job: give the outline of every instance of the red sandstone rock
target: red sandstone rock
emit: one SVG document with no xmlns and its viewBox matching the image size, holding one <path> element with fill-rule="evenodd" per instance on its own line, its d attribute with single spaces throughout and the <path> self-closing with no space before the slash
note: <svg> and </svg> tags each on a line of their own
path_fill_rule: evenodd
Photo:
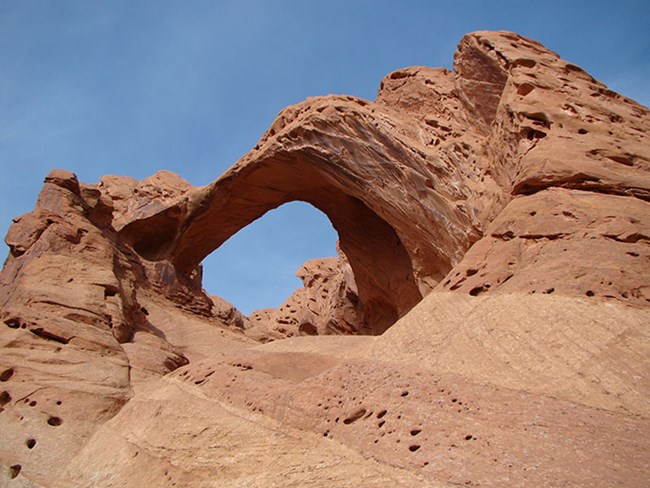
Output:
<svg viewBox="0 0 650 488">
<path fill-rule="evenodd" d="M 359 486 L 469 484 L 488 486 L 611 485 L 641 486 L 648 480 L 650 387 L 648 322 L 650 311 L 650 179 L 649 110 L 618 94 L 534 41 L 506 32 L 476 32 L 461 39 L 452 71 L 422 67 L 400 69 L 383 79 L 375 102 L 338 96 L 312 98 L 284 110 L 253 149 L 211 185 L 197 189 L 167 171 L 141 181 L 108 175 L 95 185 L 80 183 L 72 173 L 56 169 L 48 175 L 33 212 L 15 219 L 5 239 L 10 251 L 0 278 L 0 461 L 5 467 L 0 480 L 45 486 L 129 486 L 176 484 L 195 487 L 219 477 L 222 486 L 327 485 L 343 480 Z M 292 200 L 307 201 L 328 215 L 340 237 L 340 257 L 307 262 L 298 273 L 304 284 L 277 310 L 260 310 L 247 318 L 222 299 L 208 297 L 201 288 L 201 260 L 240 229 L 269 210 Z M 330 338 L 313 335 L 363 333 L 381 337 Z M 305 450 L 318 453 L 306 461 Z"/>
<path fill-rule="evenodd" d="M 277 309 L 253 312 L 251 316 L 252 327 L 246 331 L 247 335 L 263 342 L 280 338 L 302 335 L 353 334 L 372 333 L 372 328 L 368 326 L 359 303 L 356 286 L 350 265 L 344 257 L 315 259 L 308 261 L 298 270 L 297 275 L 302 281 L 304 286 L 294 291 L 290 297 Z"/>
<path fill-rule="evenodd" d="M 95 187 L 80 184 L 72 173 L 56 169 L 48 175 L 34 211 L 15 220 L 6 237 L 11 252 L 0 276 L 0 337 L 2 350 L 0 369 L 3 373 L 0 425 L 4 440 L 0 445 L 0 457 L 5 463 L 21 465 L 21 474 L 46 486 L 103 422 L 117 413 L 132 395 L 132 385 L 138 378 L 157 377 L 187 363 L 186 359 L 147 318 L 148 311 L 139 303 L 139 297 L 151 290 L 171 293 L 179 289 L 191 294 L 186 286 L 176 282 L 173 273 L 167 282 L 153 272 L 162 265 L 144 263 L 132 250 L 120 244 L 110 222 L 112 212 L 111 199 Z M 204 300 L 209 311 L 213 302 L 200 294 L 183 304 L 188 308 Z M 39 446 L 26 459 L 20 454 L 29 438 Z"/>
</svg>

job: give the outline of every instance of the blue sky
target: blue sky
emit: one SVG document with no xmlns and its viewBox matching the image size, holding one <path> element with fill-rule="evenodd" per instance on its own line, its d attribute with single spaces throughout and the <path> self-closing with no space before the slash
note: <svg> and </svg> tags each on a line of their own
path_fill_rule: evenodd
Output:
<svg viewBox="0 0 650 488">
<path fill-rule="evenodd" d="M 381 77 L 398 68 L 411 65 L 451 66 L 456 44 L 466 32 L 487 29 L 513 30 L 541 42 L 616 90 L 646 105 L 650 105 L 650 1 L 486 1 L 344 0 L 130 1 L 0 0 L 0 234 L 4 235 L 13 217 L 31 211 L 44 176 L 54 167 L 73 170 L 83 182 L 94 183 L 105 173 L 145 178 L 162 168 L 176 172 L 196 186 L 211 182 L 252 147 L 280 110 L 309 96 L 339 93 L 374 99 Z M 232 238 L 205 261 L 204 285 L 210 292 L 225 297 L 245 312 L 280 304 L 300 282 L 292 275 L 306 258 L 333 255 L 336 236 L 324 215 L 304 204 L 292 203 L 270 213 Z"/>
</svg>

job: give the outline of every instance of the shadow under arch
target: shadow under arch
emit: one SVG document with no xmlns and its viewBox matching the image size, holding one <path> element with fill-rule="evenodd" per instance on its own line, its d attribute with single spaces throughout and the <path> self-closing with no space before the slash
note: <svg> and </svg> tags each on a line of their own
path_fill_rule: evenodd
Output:
<svg viewBox="0 0 650 488">
<path fill-rule="evenodd" d="M 301 201 L 311 204 L 327 216 L 338 234 L 341 249 L 348 259 L 355 277 L 364 321 L 372 332 L 378 334 L 383 332 L 421 300 L 422 296 L 416 282 L 411 258 L 395 230 L 359 198 L 340 188 L 355 187 L 335 179 L 341 177 L 340 172 L 336 177 L 328 172 L 329 163 L 318 158 L 275 153 L 272 159 L 257 161 L 255 165 L 234 167 L 215 182 L 200 203 L 183 222 L 171 249 L 171 260 L 180 274 L 187 273 L 235 233 L 269 211 L 291 201 Z"/>
</svg>

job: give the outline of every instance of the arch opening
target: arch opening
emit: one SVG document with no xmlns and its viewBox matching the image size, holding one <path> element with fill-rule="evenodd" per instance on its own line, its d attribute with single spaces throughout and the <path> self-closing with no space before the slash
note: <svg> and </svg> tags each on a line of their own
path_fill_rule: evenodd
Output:
<svg viewBox="0 0 650 488">
<path fill-rule="evenodd" d="M 255 310 L 279 307 L 298 288 L 304 285 L 296 274 L 303 263 L 316 258 L 333 258 L 337 256 L 336 244 L 338 236 L 326 215 L 307 203 L 297 201 L 284 204 L 268 212 L 236 233 L 203 260 L 203 288 L 211 295 L 226 299 L 245 315 L 251 315 Z"/>
</svg>

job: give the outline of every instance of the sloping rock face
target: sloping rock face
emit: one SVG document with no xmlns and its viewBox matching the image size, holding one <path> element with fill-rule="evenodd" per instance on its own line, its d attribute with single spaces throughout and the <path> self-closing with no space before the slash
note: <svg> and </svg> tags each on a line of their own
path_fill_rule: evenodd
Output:
<svg viewBox="0 0 650 488">
<path fill-rule="evenodd" d="M 349 480 L 353 486 L 475 484 L 488 486 L 603 485 L 642 486 L 647 479 L 649 453 L 650 340 L 645 325 L 650 322 L 650 113 L 537 43 L 509 32 L 476 32 L 461 39 L 452 71 L 422 67 L 400 69 L 383 79 L 375 102 L 340 96 L 315 97 L 283 111 L 254 148 L 213 184 L 198 189 L 164 171 L 142 181 L 108 175 L 95 185 L 80 183 L 74 174 L 57 169 L 48 175 L 33 212 L 15 219 L 5 239 L 10 251 L 0 278 L 0 460 L 5 467 L 0 484 L 91 486 L 100 477 L 103 486 L 184 484 L 202 486 L 220 476 L 219 486 L 269 486 L 281 479 L 296 486 L 331 484 L 331 480 Z M 277 310 L 259 311 L 247 318 L 222 299 L 209 297 L 201 288 L 201 260 L 236 232 L 271 209 L 293 200 L 306 201 L 326 213 L 339 234 L 340 257 L 307 262 L 298 273 L 304 284 Z M 299 445 L 318 451 L 327 469 L 310 469 Z M 336 453 L 352 448 L 375 461 L 354 457 L 355 470 Z M 361 333 L 382 336 L 375 338 L 282 337 Z M 214 436 L 233 424 L 215 457 Z M 190 427 L 178 411 L 188 409 L 198 418 Z M 215 432 L 205 427 L 211 414 L 220 418 Z M 259 449 L 237 439 L 259 439 Z"/>
</svg>

